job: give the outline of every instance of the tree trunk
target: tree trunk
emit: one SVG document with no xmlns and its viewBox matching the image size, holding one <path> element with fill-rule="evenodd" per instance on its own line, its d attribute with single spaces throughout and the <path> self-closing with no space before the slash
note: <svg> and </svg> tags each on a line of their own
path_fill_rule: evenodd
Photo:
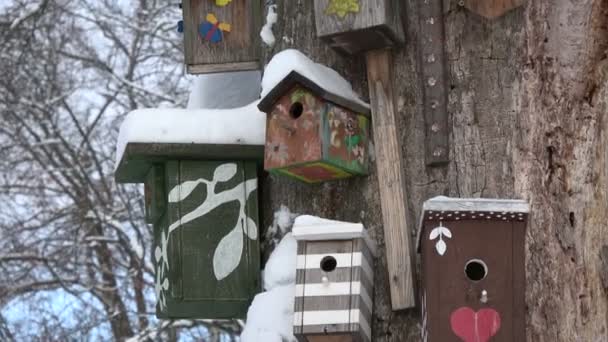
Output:
<svg viewBox="0 0 608 342">
<path fill-rule="evenodd" d="M 608 121 L 603 117 L 608 108 L 608 1 L 529 0 L 524 6 L 491 21 L 469 12 L 456 1 L 444 1 L 448 66 L 450 130 L 450 163 L 443 167 L 426 167 L 424 154 L 425 138 L 416 40 L 418 28 L 417 0 L 407 0 L 405 23 L 408 43 L 394 54 L 397 107 L 408 198 L 408 222 L 418 222 L 422 203 L 431 196 L 521 198 L 531 201 L 532 209 L 526 240 L 527 341 L 606 341 L 608 318 L 608 230 L 603 225 L 608 219 L 608 171 Z M 264 223 L 269 226 L 273 212 L 283 203 L 295 212 L 348 221 L 362 221 L 378 243 L 381 254 L 377 260 L 373 341 L 419 341 L 419 313 L 415 310 L 391 312 L 390 304 L 380 205 L 375 167 L 367 177 L 307 186 L 281 177 L 267 176 L 263 181 Z M 367 89 L 364 57 L 339 56 L 315 37 L 312 0 L 278 2 L 279 23 L 273 27 L 278 44 L 266 53 L 267 59 L 284 48 L 298 48 L 316 61 L 335 69 L 353 83 L 355 89 L 366 98 Z M 411 234 L 415 236 L 417 228 L 411 225 Z"/>
</svg>

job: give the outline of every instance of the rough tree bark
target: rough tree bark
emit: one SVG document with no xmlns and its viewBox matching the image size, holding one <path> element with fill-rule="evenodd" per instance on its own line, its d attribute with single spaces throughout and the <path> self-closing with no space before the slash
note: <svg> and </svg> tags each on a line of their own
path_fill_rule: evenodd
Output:
<svg viewBox="0 0 608 342">
<path fill-rule="evenodd" d="M 533 211 L 528 227 L 526 243 L 527 315 L 527 341 L 608 341 L 608 232 L 604 225 L 608 218 L 608 147 L 608 121 L 604 118 L 608 107 L 608 0 L 546 0 L 532 1 L 500 18 L 490 21 L 469 12 L 455 1 L 444 0 L 448 65 L 451 160 L 448 166 L 431 168 L 424 165 L 424 124 L 418 75 L 417 22 L 416 0 L 407 0 L 405 20 L 408 43 L 394 54 L 400 134 L 409 197 L 408 222 L 417 222 L 423 200 L 433 196 L 522 198 L 531 201 Z M 267 227 L 272 219 L 272 211 L 285 203 L 292 211 L 348 221 L 362 221 L 382 248 L 384 241 L 376 175 L 373 166 L 369 177 L 310 186 L 273 176 L 263 178 L 264 222 Z M 278 1 L 279 23 L 274 27 L 278 45 L 266 52 L 266 61 L 273 54 L 286 48 L 297 48 L 319 62 L 334 68 L 352 82 L 356 90 L 365 97 L 367 92 L 364 58 L 339 56 L 315 37 L 312 0 Z M 376 262 L 374 341 L 419 341 L 419 313 L 415 310 L 391 312 L 385 257 L 381 255 Z"/>
</svg>

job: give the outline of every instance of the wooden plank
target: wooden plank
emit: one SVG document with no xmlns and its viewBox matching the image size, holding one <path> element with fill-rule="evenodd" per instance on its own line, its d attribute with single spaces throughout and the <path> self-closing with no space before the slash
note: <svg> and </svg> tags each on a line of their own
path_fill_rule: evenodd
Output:
<svg viewBox="0 0 608 342">
<path fill-rule="evenodd" d="M 193 71 L 197 73 L 208 71 L 215 72 L 235 70 L 220 66 L 227 63 L 233 67 L 243 68 L 237 70 L 247 70 L 259 68 L 259 59 L 261 47 L 259 34 L 261 25 L 261 4 L 259 0 L 233 0 L 229 5 L 222 7 L 215 5 L 215 1 L 203 0 L 184 0 L 182 5 L 184 22 L 184 40 L 185 60 L 189 72 Z M 216 34 L 221 36 L 221 41 L 210 41 L 211 35 L 203 37 L 200 32 L 200 25 L 207 23 L 207 14 L 213 14 L 219 23 L 230 24 L 230 31 L 223 31 L 221 26 L 213 28 Z"/>
<path fill-rule="evenodd" d="M 375 50 L 367 53 L 367 66 L 368 80 L 372 110 L 372 121 L 374 136 L 379 187 L 382 209 L 387 262 L 389 274 L 392 309 L 397 310 L 406 309 L 415 306 L 415 302 L 413 250 L 410 238 L 411 234 L 407 221 L 407 208 L 404 169 L 395 116 L 396 114 L 393 84 L 392 56 L 390 50 Z"/>
<path fill-rule="evenodd" d="M 418 38 L 421 79 L 423 95 L 423 107 L 425 122 L 425 163 L 430 166 L 443 165 L 449 162 L 449 130 L 447 105 L 448 101 L 447 62 L 445 51 L 445 37 L 443 7 L 443 0 L 428 0 L 419 2 L 419 31 Z"/>
<path fill-rule="evenodd" d="M 464 0 L 464 6 L 473 12 L 490 19 L 496 18 L 503 15 L 507 12 L 516 8 L 524 4 L 526 0 Z"/>
<path fill-rule="evenodd" d="M 368 0 L 357 1 L 357 6 L 351 7 L 349 11 L 341 13 L 334 13 L 331 9 L 332 0 L 314 0 L 315 10 L 315 20 L 317 36 L 323 39 L 331 46 L 339 51 L 349 54 L 355 54 L 364 51 L 399 45 L 405 41 L 405 37 L 401 17 L 401 1 L 381 0 L 372 1 Z"/>
</svg>

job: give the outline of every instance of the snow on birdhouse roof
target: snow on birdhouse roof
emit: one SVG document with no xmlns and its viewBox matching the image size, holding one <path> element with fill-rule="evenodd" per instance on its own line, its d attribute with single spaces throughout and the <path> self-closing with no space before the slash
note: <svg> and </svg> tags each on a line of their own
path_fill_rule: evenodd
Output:
<svg viewBox="0 0 608 342">
<path fill-rule="evenodd" d="M 364 114 L 369 113 L 369 104 L 361 100 L 353 90 L 351 84 L 331 68 L 315 62 L 299 51 L 294 49 L 287 49 L 275 54 L 264 70 L 262 81 L 262 90 L 259 108 L 263 111 L 267 111 L 289 88 L 298 83 L 308 88 L 313 92 L 329 101 Z"/>
<path fill-rule="evenodd" d="M 301 215 L 296 218 L 293 226 L 292 233 L 293 237 L 299 241 L 346 240 L 361 238 L 365 240 L 372 253 L 375 254 L 375 243 L 369 237 L 362 223 L 354 223 L 331 220 L 309 215 Z"/>
<path fill-rule="evenodd" d="M 262 157 L 265 138 L 266 115 L 258 110 L 257 101 L 244 107 L 229 109 L 178 109 L 172 108 L 135 110 L 127 115 L 120 128 L 116 149 L 116 159 L 115 168 L 117 181 L 136 181 L 141 178 L 142 171 L 135 176 L 126 176 L 126 169 L 132 168 L 132 164 L 145 159 L 177 157 L 194 158 L 218 158 L 223 156 L 236 159 L 253 152 L 257 156 Z"/>
<path fill-rule="evenodd" d="M 528 203 L 523 200 L 501 199 L 466 198 L 452 198 L 443 196 L 439 196 L 430 199 L 424 202 L 423 207 L 423 212 L 436 211 L 434 212 L 448 211 L 471 212 L 498 212 L 521 213 L 529 213 L 530 209 Z"/>
</svg>

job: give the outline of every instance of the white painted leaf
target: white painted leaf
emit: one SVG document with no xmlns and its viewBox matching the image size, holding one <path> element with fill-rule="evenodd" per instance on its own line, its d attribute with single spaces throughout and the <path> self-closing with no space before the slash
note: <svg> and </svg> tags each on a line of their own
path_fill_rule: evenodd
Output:
<svg viewBox="0 0 608 342">
<path fill-rule="evenodd" d="M 435 246 L 438 253 L 442 256 L 445 254 L 447 248 L 446 243 L 442 240 L 440 239 L 436 244 Z"/>
<path fill-rule="evenodd" d="M 174 187 L 170 192 L 168 196 L 168 201 L 171 203 L 179 202 L 188 197 L 191 193 L 202 180 L 195 180 L 193 181 L 187 181 L 180 184 Z"/>
<path fill-rule="evenodd" d="M 440 228 L 442 227 L 435 227 L 431 232 L 429 236 L 429 240 L 435 240 L 439 235 L 441 230 Z"/>
<path fill-rule="evenodd" d="M 220 182 L 225 182 L 231 179 L 237 172 L 237 165 L 234 163 L 226 163 L 228 164 L 223 164 L 217 167 L 214 173 L 214 180 Z"/>
<path fill-rule="evenodd" d="M 452 238 L 452 234 L 450 230 L 446 227 L 441 227 L 441 231 L 442 235 L 443 235 L 449 238 Z"/>
<path fill-rule="evenodd" d="M 246 232 L 245 232 L 249 238 L 249 239 L 253 240 L 257 240 L 258 231 L 256 223 L 251 218 L 247 217 L 247 224 L 245 228 Z"/>
<path fill-rule="evenodd" d="M 168 278 L 165 278 L 162 284 L 162 288 L 165 290 L 168 290 L 169 286 L 169 283 Z"/>
<path fill-rule="evenodd" d="M 217 280 L 222 280 L 234 271 L 238 266 L 241 259 L 243 248 L 243 232 L 239 222 L 235 228 L 220 241 L 214 253 L 213 260 L 213 268 L 215 276 Z"/>
<path fill-rule="evenodd" d="M 157 263 L 160 259 L 162 255 L 162 254 L 161 250 L 159 246 L 158 245 L 155 249 L 155 259 Z"/>
</svg>

